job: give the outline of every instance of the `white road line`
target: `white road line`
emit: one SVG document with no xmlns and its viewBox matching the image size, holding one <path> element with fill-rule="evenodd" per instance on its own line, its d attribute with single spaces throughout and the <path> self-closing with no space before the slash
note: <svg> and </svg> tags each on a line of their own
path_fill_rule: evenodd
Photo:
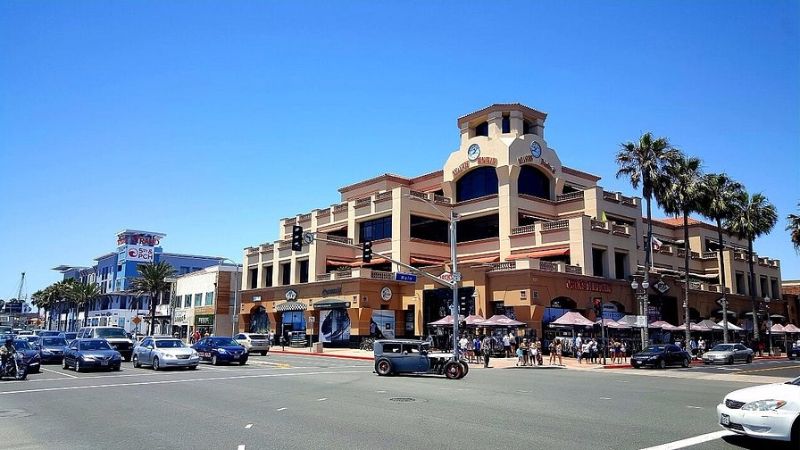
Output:
<svg viewBox="0 0 800 450">
<path fill-rule="evenodd" d="M 612 398 L 606 397 L 601 397 L 600 400 L 612 400 Z"/>
<path fill-rule="evenodd" d="M 269 378 L 278 377 L 339 374 L 342 373 L 364 373 L 364 371 L 329 371 L 309 372 L 287 373 L 275 373 L 252 375 L 242 375 L 219 377 L 198 378 L 171 380 L 163 380 L 123 383 L 80 386 L 65 386 L 48 388 L 30 389 L 0 392 L 0 396 L 6 395 L 58 391 L 79 390 L 122 387 L 164 384 L 194 383 L 206 381 L 218 381 L 244 379 Z"/>
<path fill-rule="evenodd" d="M 695 406 L 691 405 L 687 405 L 687 408 L 696 409 L 703 409 L 703 407 Z"/>
<path fill-rule="evenodd" d="M 249 429 L 252 428 L 253 424 L 251 423 L 252 424 L 247 424 L 245 427 L 245 429 Z"/>
<path fill-rule="evenodd" d="M 377 390 L 376 393 L 385 393 L 388 391 L 382 390 Z"/>
<path fill-rule="evenodd" d="M 245 450 L 245 445 L 241 444 L 243 445 L 239 445 L 237 449 L 238 450 Z"/>
<path fill-rule="evenodd" d="M 283 411 L 287 409 L 286 407 L 281 407 L 283 408 L 278 408 L 277 411 Z"/>
<path fill-rule="evenodd" d="M 41 367 L 40 370 L 61 375 L 71 378 L 79 378 L 77 376 L 49 369 Z M 46 380 L 36 380 L 39 381 L 48 381 Z"/>
<path fill-rule="evenodd" d="M 322 401 L 326 401 L 328 399 L 326 398 L 321 398 L 317 399 L 318 402 Z"/>
<path fill-rule="evenodd" d="M 687 447 L 722 438 L 723 437 L 733 435 L 736 433 L 726 430 L 719 431 L 705 434 L 657 446 L 649 447 L 641 450 L 673 450 Z"/>
</svg>

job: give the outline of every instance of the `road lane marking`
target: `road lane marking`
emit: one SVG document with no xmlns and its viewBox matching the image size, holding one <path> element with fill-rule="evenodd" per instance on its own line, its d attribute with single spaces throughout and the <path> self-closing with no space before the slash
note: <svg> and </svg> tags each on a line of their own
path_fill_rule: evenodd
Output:
<svg viewBox="0 0 800 450">
<path fill-rule="evenodd" d="M 612 398 L 606 397 L 601 397 L 600 400 L 612 400 Z"/>
<path fill-rule="evenodd" d="M 275 373 L 252 375 L 240 375 L 219 377 L 197 378 L 193 378 L 173 380 L 166 380 L 148 381 L 124 383 L 92 385 L 82 386 L 66 386 L 47 388 L 16 390 L 0 392 L 0 396 L 30 393 L 77 390 L 138 386 L 165 384 L 194 383 L 206 381 L 217 381 L 281 377 L 298 376 L 323 375 L 359 373 L 365 373 L 365 371 L 353 371 L 328 371 L 308 372 L 286 373 Z"/>
<path fill-rule="evenodd" d="M 783 366 L 767 368 L 759 369 L 742 370 L 736 375 L 742 374 L 746 374 L 750 373 L 770 371 L 779 370 L 783 370 L 797 368 L 797 366 L 795 365 L 789 365 L 787 366 Z"/>
<path fill-rule="evenodd" d="M 237 449 L 238 450 L 245 450 L 245 445 L 241 444 L 243 445 L 239 445 Z"/>
<path fill-rule="evenodd" d="M 41 367 L 40 370 L 61 375 L 71 378 L 79 378 L 77 376 L 49 369 Z M 47 380 L 36 380 L 39 381 L 49 381 Z"/>
<path fill-rule="evenodd" d="M 283 411 L 289 408 L 283 407 L 282 408 L 278 408 L 277 410 L 278 412 Z"/>
<path fill-rule="evenodd" d="M 673 450 L 687 447 L 722 438 L 722 437 L 734 435 L 734 432 L 725 430 L 714 432 L 692 437 L 669 443 L 646 448 L 641 450 Z"/>
<path fill-rule="evenodd" d="M 252 422 L 251 424 L 247 424 L 245 427 L 245 429 L 249 429 L 253 426 Z"/>
<path fill-rule="evenodd" d="M 318 402 L 322 401 L 326 401 L 328 399 L 326 398 L 321 398 L 317 399 Z"/>
<path fill-rule="evenodd" d="M 695 406 L 691 405 L 687 405 L 687 408 L 696 409 L 703 409 L 703 407 Z"/>
</svg>

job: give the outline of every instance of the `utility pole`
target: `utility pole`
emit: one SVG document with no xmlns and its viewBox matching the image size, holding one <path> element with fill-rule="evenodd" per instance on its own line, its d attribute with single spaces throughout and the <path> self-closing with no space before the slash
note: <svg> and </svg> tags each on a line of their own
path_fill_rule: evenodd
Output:
<svg viewBox="0 0 800 450">
<path fill-rule="evenodd" d="M 458 215 L 455 211 L 451 211 L 450 218 L 450 238 L 452 285 L 452 301 L 451 312 L 453 319 L 453 350 L 454 360 L 458 361 L 460 356 L 458 352 L 459 330 L 459 314 L 458 291 L 461 278 L 460 274 L 457 269 L 457 245 L 456 241 L 457 235 L 457 225 Z"/>
</svg>

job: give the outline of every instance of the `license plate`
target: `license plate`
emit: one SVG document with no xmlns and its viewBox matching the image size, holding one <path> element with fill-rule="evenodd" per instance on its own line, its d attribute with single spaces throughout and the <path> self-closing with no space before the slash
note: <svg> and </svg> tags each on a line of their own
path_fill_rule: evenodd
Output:
<svg viewBox="0 0 800 450">
<path fill-rule="evenodd" d="M 235 355 L 234 354 L 233 359 L 239 359 L 239 355 Z"/>
<path fill-rule="evenodd" d="M 729 426 L 730 424 L 730 416 L 726 414 L 721 414 L 720 423 L 724 426 Z"/>
<path fill-rule="evenodd" d="M 101 361 L 101 366 L 108 366 L 109 362 L 107 361 Z"/>
</svg>

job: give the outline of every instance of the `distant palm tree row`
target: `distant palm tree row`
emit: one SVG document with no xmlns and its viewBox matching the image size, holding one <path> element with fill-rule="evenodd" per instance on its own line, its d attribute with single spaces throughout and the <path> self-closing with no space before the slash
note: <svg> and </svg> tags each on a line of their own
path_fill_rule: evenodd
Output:
<svg viewBox="0 0 800 450">
<path fill-rule="evenodd" d="M 87 311 L 89 304 L 103 296 L 98 285 L 94 283 L 81 282 L 74 279 L 67 279 L 53 284 L 32 294 L 32 304 L 38 308 L 45 311 L 47 328 L 52 329 L 53 314 L 58 315 L 65 312 L 73 312 L 73 317 L 77 317 L 78 312 L 83 311 L 83 326 L 87 325 L 88 316 Z M 139 309 L 144 296 L 154 299 L 158 298 L 159 293 L 169 291 L 170 285 L 167 279 L 175 274 L 173 267 L 165 262 L 142 264 L 138 266 L 139 276 L 131 281 L 131 290 L 135 300 L 130 304 L 131 309 Z M 155 317 L 157 302 L 150 300 L 150 317 Z M 153 335 L 155 322 L 151 320 L 149 333 Z M 61 323 L 57 320 L 57 329 L 61 330 Z M 68 324 L 64 322 L 65 332 Z"/>
<path fill-rule="evenodd" d="M 654 198 L 666 213 L 683 217 L 684 245 L 684 310 L 687 343 L 689 336 L 689 311 L 688 302 L 690 257 L 688 223 L 689 215 L 697 212 L 716 223 L 718 237 L 719 279 L 722 289 L 726 292 L 723 252 L 723 230 L 748 242 L 749 286 L 754 324 L 754 338 L 758 340 L 759 336 L 753 253 L 753 241 L 760 236 L 770 233 L 777 221 L 777 210 L 762 193 L 750 194 L 742 184 L 733 180 L 724 173 L 703 173 L 701 160 L 687 155 L 672 146 L 666 137 L 656 138 L 649 132 L 642 135 L 637 142 L 627 142 L 622 144 L 616 156 L 618 167 L 617 178 L 627 178 L 635 189 L 642 185 L 642 193 L 646 203 L 647 229 L 645 248 L 645 270 L 652 268 L 652 220 L 651 203 Z M 792 214 L 788 216 L 791 237 L 796 249 L 800 250 L 800 216 Z"/>
</svg>

